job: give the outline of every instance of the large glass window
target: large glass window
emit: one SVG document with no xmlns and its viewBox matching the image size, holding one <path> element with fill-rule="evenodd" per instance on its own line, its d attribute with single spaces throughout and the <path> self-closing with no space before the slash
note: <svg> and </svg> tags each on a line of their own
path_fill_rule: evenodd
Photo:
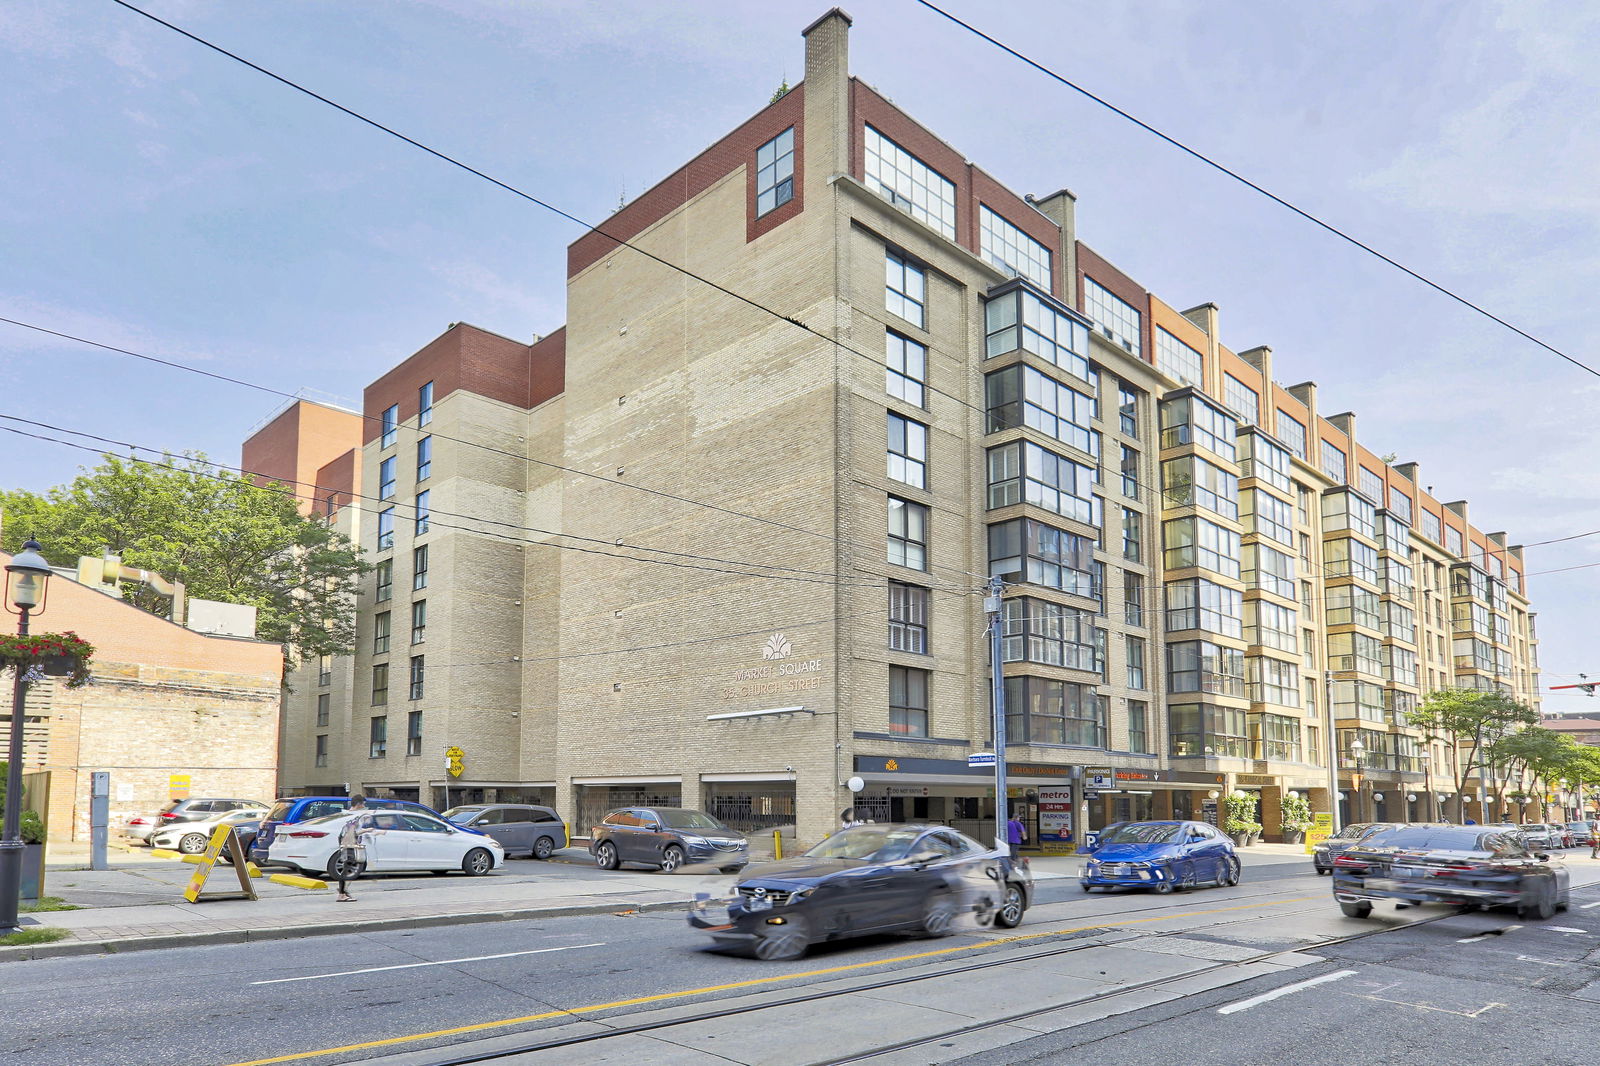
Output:
<svg viewBox="0 0 1600 1066">
<path fill-rule="evenodd" d="M 430 381 L 419 387 L 419 406 L 418 423 L 419 427 L 430 424 L 433 416 L 434 396 L 434 382 Z"/>
<path fill-rule="evenodd" d="M 372 666 L 372 693 L 371 702 L 373 706 L 382 706 L 387 704 L 388 680 L 388 672 L 389 668 L 387 663 L 377 663 Z"/>
<path fill-rule="evenodd" d="M 1091 278 L 1084 276 L 1084 310 L 1105 335 L 1134 355 L 1142 355 L 1142 317 L 1140 311 Z"/>
<path fill-rule="evenodd" d="M 990 573 L 1009 583 L 1025 582 L 1055 588 L 1078 596 L 1097 597 L 1097 564 L 1093 559 L 1095 545 L 1094 540 L 1029 519 L 1019 518 L 990 526 L 988 534 Z"/>
<path fill-rule="evenodd" d="M 1294 557 L 1261 542 L 1242 547 L 1243 563 L 1242 579 L 1253 587 L 1290 599 L 1295 598 L 1295 583 L 1296 575 Z"/>
<path fill-rule="evenodd" d="M 1363 465 L 1359 467 L 1357 472 L 1358 476 L 1357 487 L 1364 495 L 1376 505 L 1383 501 L 1385 493 L 1385 485 L 1384 478 L 1376 472 Z"/>
<path fill-rule="evenodd" d="M 1463 558 L 1463 535 L 1457 528 L 1446 526 L 1444 532 L 1444 545 L 1448 553 L 1458 559 Z"/>
<path fill-rule="evenodd" d="M 1215 757 L 1248 758 L 1250 754 L 1247 730 L 1247 711 L 1200 704 L 1176 704 L 1169 707 L 1169 736 L 1172 757 Z"/>
<path fill-rule="evenodd" d="M 1306 426 L 1279 408 L 1275 412 L 1276 420 L 1276 434 L 1294 456 L 1303 460 L 1307 458 Z"/>
<path fill-rule="evenodd" d="M 1397 600 L 1391 600 L 1384 603 L 1384 619 L 1383 632 L 1386 637 L 1403 641 L 1409 644 L 1417 644 L 1415 613 L 1412 608 Z"/>
<path fill-rule="evenodd" d="M 891 496 L 888 500 L 888 562 L 918 570 L 926 570 L 928 566 L 928 507 Z"/>
<path fill-rule="evenodd" d="M 324 734 L 318 734 L 315 741 L 315 766 L 320 768 L 328 766 L 328 736 Z"/>
<path fill-rule="evenodd" d="M 956 187 L 953 183 L 868 124 L 865 128 L 865 157 L 864 174 L 867 185 L 890 202 L 951 240 L 955 238 Z"/>
<path fill-rule="evenodd" d="M 1131 689 L 1143 689 L 1147 687 L 1146 680 L 1145 663 L 1146 641 L 1142 638 L 1127 634 L 1125 638 L 1127 669 L 1127 686 Z"/>
<path fill-rule="evenodd" d="M 987 375 L 986 381 L 988 416 L 987 432 L 991 433 L 1024 425 L 1091 455 L 1099 455 L 1099 434 L 1091 426 L 1098 407 L 1095 398 L 1058 382 L 1030 366 L 1018 364 Z"/>
<path fill-rule="evenodd" d="M 1259 396 L 1256 390 L 1229 374 L 1224 374 L 1224 402 L 1240 417 L 1242 424 L 1255 424 L 1259 417 Z"/>
<path fill-rule="evenodd" d="M 1140 494 L 1138 469 L 1140 454 L 1137 450 L 1126 445 L 1121 445 L 1119 470 L 1121 479 L 1121 490 L 1123 495 L 1131 499 L 1139 499 Z"/>
<path fill-rule="evenodd" d="M 1251 600 L 1244 604 L 1248 638 L 1251 645 L 1293 653 L 1298 652 L 1298 612 L 1293 608 L 1284 607 L 1264 600 Z"/>
<path fill-rule="evenodd" d="M 1383 614 L 1382 603 L 1376 593 L 1358 586 L 1346 585 L 1337 585 L 1326 588 L 1327 622 L 1329 626 L 1358 625 L 1376 631 L 1380 629 Z"/>
<path fill-rule="evenodd" d="M 1131 700 L 1127 702 L 1129 747 L 1130 752 L 1141 754 L 1153 753 L 1150 743 L 1148 721 L 1148 702 Z"/>
<path fill-rule="evenodd" d="M 415 496 L 415 518 L 414 529 L 415 535 L 420 536 L 427 533 L 430 527 L 430 511 L 429 504 L 430 490 L 424 490 Z"/>
<path fill-rule="evenodd" d="M 758 217 L 767 213 L 793 199 L 795 154 L 794 145 L 794 128 L 790 127 L 758 148 L 756 156 L 756 213 Z"/>
<path fill-rule="evenodd" d="M 1263 490 L 1253 488 L 1242 490 L 1240 499 L 1246 531 L 1266 537 L 1286 547 L 1293 548 L 1295 543 L 1293 533 L 1293 508 L 1291 504 Z"/>
<path fill-rule="evenodd" d="M 908 736 L 925 737 L 929 735 L 929 671 L 899 666 L 889 666 L 889 731 Z"/>
<path fill-rule="evenodd" d="M 428 587 L 429 545 L 423 544 L 413 549 L 413 591 L 419 591 Z"/>
<path fill-rule="evenodd" d="M 1389 510 L 1394 516 L 1409 527 L 1412 521 L 1412 498 L 1406 495 L 1395 488 L 1391 487 L 1389 491 Z"/>
<path fill-rule="evenodd" d="M 1413 686 L 1417 685 L 1417 654 L 1412 650 L 1393 645 L 1386 645 L 1384 649 L 1385 663 L 1385 678 L 1396 683 Z"/>
<path fill-rule="evenodd" d="M 1300 703 L 1300 682 L 1298 668 L 1295 664 L 1263 656 L 1254 656 L 1246 658 L 1246 667 L 1249 698 L 1253 703 L 1264 703 L 1287 707 L 1298 707 Z"/>
<path fill-rule="evenodd" d="M 391 635 L 391 612 L 385 611 L 374 615 L 373 622 L 373 654 L 384 654 L 389 651 Z"/>
<path fill-rule="evenodd" d="M 423 643 L 426 638 L 427 600 L 415 600 L 411 606 L 411 644 L 415 645 Z"/>
<path fill-rule="evenodd" d="M 1288 716 L 1269 714 L 1250 715 L 1250 728 L 1253 751 L 1252 758 L 1294 762 L 1301 761 L 1301 721 Z"/>
<path fill-rule="evenodd" d="M 431 435 L 418 439 L 416 447 L 416 480 L 420 481 L 425 480 L 431 476 Z"/>
<path fill-rule="evenodd" d="M 369 730 L 369 758 L 377 759 L 386 757 L 387 716 L 377 716 L 370 719 Z"/>
<path fill-rule="evenodd" d="M 1345 453 L 1324 440 L 1321 445 L 1320 452 L 1320 459 L 1323 472 L 1337 484 L 1343 485 L 1346 481 L 1347 475 L 1347 462 Z"/>
<path fill-rule="evenodd" d="M 413 711 L 408 713 L 407 748 L 406 755 L 411 756 L 419 756 L 422 752 L 422 711 Z"/>
<path fill-rule="evenodd" d="M 387 448 L 395 444 L 397 438 L 398 414 L 398 403 L 385 408 L 381 416 L 381 427 L 380 448 Z"/>
<path fill-rule="evenodd" d="M 1378 553 L 1375 548 L 1351 538 L 1339 538 L 1324 542 L 1324 573 L 1329 578 L 1351 577 L 1377 585 L 1379 581 Z"/>
<path fill-rule="evenodd" d="M 891 250 L 886 252 L 886 307 L 889 312 L 919 327 L 926 327 L 926 288 L 925 273 L 921 267 Z"/>
<path fill-rule="evenodd" d="M 1199 578 L 1180 581 L 1167 583 L 1167 631 L 1172 632 L 1195 629 L 1238 638 L 1243 635 L 1242 592 Z"/>
<path fill-rule="evenodd" d="M 393 561 L 387 559 L 377 563 L 374 569 L 375 575 L 375 602 L 383 602 L 388 600 L 392 597 Z"/>
<path fill-rule="evenodd" d="M 1442 540 L 1442 525 L 1439 516 L 1431 511 L 1423 510 L 1421 517 L 1421 531 L 1423 536 L 1435 544 L 1440 544 Z"/>
<path fill-rule="evenodd" d="M 1168 643 L 1167 650 L 1169 690 L 1173 692 L 1198 692 L 1239 697 L 1244 697 L 1244 655 L 1242 651 L 1206 641 L 1193 640 Z"/>
<path fill-rule="evenodd" d="M 988 450 L 988 507 L 994 509 L 1025 501 L 1034 505 L 1090 525 L 1100 526 L 1100 501 L 1092 492 L 1098 468 L 1079 463 L 1029 442 L 1017 441 Z"/>
<path fill-rule="evenodd" d="M 424 656 L 410 656 L 409 689 L 409 700 L 421 700 L 424 695 L 424 677 L 425 671 Z"/>
<path fill-rule="evenodd" d="M 1324 531 L 1330 532 L 1342 529 L 1349 529 L 1356 533 L 1371 538 L 1376 536 L 1376 507 L 1372 502 L 1347 489 L 1336 489 L 1325 493 L 1322 500 L 1323 522 Z"/>
<path fill-rule="evenodd" d="M 1239 450 L 1239 458 L 1242 478 L 1255 478 L 1284 492 L 1291 492 L 1293 488 L 1291 477 L 1291 459 L 1288 451 L 1260 433 L 1250 432 L 1242 437 Z"/>
<path fill-rule="evenodd" d="M 1006 677 L 1004 682 L 1008 744 L 1061 744 L 1085 747 L 1105 748 L 1106 742 L 1106 700 L 1087 685 L 1037 677 Z"/>
<path fill-rule="evenodd" d="M 388 501 L 394 497 L 396 489 L 396 481 L 397 457 L 391 456 L 380 461 L 379 478 L 379 499 Z"/>
<path fill-rule="evenodd" d="M 1049 292 L 1052 287 L 1052 255 L 1049 248 L 1025 234 L 1022 230 L 985 205 L 980 205 L 980 250 L 983 258 L 1010 274 L 1027 278 Z"/>
<path fill-rule="evenodd" d="M 1037 355 L 1054 365 L 1085 381 L 1092 381 L 1087 355 L 1088 349 L 1087 328 L 1076 318 L 1062 311 L 1026 288 L 1020 286 L 986 301 L 985 307 L 986 357 L 990 358 L 1020 349 Z"/>
<path fill-rule="evenodd" d="M 927 427 L 921 423 L 910 420 L 893 412 L 887 412 L 887 477 L 920 488 L 927 488 Z"/>
<path fill-rule="evenodd" d="M 892 331 L 886 331 L 886 393 L 919 407 L 926 407 L 927 348 L 921 344 Z"/>
<path fill-rule="evenodd" d="M 1118 381 L 1119 424 L 1121 432 L 1134 439 L 1139 439 L 1138 407 L 1141 394 L 1125 383 Z"/>
<path fill-rule="evenodd" d="M 1164 373 L 1184 384 L 1203 388 L 1203 357 L 1201 353 L 1163 328 L 1156 327 L 1156 343 L 1157 365 Z"/>
<path fill-rule="evenodd" d="M 1160 406 L 1162 430 L 1161 447 L 1165 449 L 1191 443 L 1204 448 L 1226 460 L 1233 460 L 1236 455 L 1235 437 L 1238 423 L 1232 416 L 1196 395 L 1191 394 L 1164 401 Z"/>
<path fill-rule="evenodd" d="M 1122 510 L 1122 557 L 1135 562 L 1142 561 L 1142 516 L 1141 512 L 1125 507 Z"/>
<path fill-rule="evenodd" d="M 316 726 L 323 729 L 329 725 L 331 696 L 327 693 L 322 693 L 317 695 Z"/>
<path fill-rule="evenodd" d="M 1143 614 L 1143 577 L 1135 571 L 1124 571 L 1124 621 L 1131 626 L 1143 627 L 1145 624 Z"/>
<path fill-rule="evenodd" d="M 1028 597 L 1005 599 L 1002 606 L 1002 660 L 1006 662 L 1024 661 L 1099 673 L 1104 673 L 1105 631 L 1093 625 L 1094 613 L 1064 605 Z"/>
<path fill-rule="evenodd" d="M 1169 521 L 1163 524 L 1165 552 L 1164 565 L 1168 570 L 1199 566 L 1227 576 L 1236 578 L 1240 576 L 1240 534 L 1197 516 L 1192 516 Z"/>
<path fill-rule="evenodd" d="M 888 646 L 893 650 L 921 654 L 929 654 L 928 633 L 928 618 L 929 590 L 923 587 L 896 582 L 889 582 Z"/>
<path fill-rule="evenodd" d="M 1389 719 L 1382 684 L 1351 679 L 1339 679 L 1332 683 L 1332 705 L 1334 717 L 1338 719 L 1358 719 L 1375 723 L 1387 723 Z M 1367 746 L 1367 769 L 1375 768 L 1374 755 L 1378 752 L 1370 742 Z"/>
<path fill-rule="evenodd" d="M 1383 673 L 1383 661 L 1382 644 L 1379 638 L 1356 632 L 1329 634 L 1329 669 L 1341 672 L 1355 672 L 1381 677 Z"/>
<path fill-rule="evenodd" d="M 1191 505 L 1199 506 L 1229 519 L 1237 519 L 1239 514 L 1237 476 L 1198 456 L 1183 456 L 1162 462 L 1162 479 L 1163 489 L 1168 505 L 1173 507 Z"/>
</svg>

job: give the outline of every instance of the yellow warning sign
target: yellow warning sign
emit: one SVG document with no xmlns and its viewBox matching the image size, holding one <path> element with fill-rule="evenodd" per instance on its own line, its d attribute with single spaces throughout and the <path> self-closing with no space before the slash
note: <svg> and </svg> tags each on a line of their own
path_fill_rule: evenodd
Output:
<svg viewBox="0 0 1600 1066">
<path fill-rule="evenodd" d="M 206 852 L 194 860 L 197 867 L 184 892 L 184 898 L 191 903 L 214 899 L 247 898 L 253 900 L 257 898 L 247 868 L 249 864 L 231 824 L 223 823 L 214 828 Z M 225 847 L 228 851 L 240 883 L 240 891 L 205 892 L 204 888 L 213 867 Z"/>
<path fill-rule="evenodd" d="M 464 768 L 463 762 L 464 754 L 463 750 L 456 746 L 452 746 L 446 749 L 447 763 L 447 772 L 453 777 L 460 777 Z"/>
</svg>

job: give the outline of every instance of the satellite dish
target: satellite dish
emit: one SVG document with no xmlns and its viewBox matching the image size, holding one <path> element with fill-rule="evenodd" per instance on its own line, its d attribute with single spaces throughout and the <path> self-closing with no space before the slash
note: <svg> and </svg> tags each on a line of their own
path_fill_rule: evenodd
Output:
<svg viewBox="0 0 1600 1066">
<path fill-rule="evenodd" d="M 865 782 L 860 776 L 852 776 L 847 780 L 846 784 L 849 790 L 853 793 L 859 793 L 865 788 Z"/>
</svg>

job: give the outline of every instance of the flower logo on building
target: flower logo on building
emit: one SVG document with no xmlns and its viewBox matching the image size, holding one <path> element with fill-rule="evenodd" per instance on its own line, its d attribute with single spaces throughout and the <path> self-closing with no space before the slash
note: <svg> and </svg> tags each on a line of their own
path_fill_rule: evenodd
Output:
<svg viewBox="0 0 1600 1066">
<path fill-rule="evenodd" d="M 762 656 L 764 660 L 775 660 L 789 657 L 792 653 L 792 647 L 790 642 L 784 634 L 778 633 L 769 638 L 762 648 Z"/>
<path fill-rule="evenodd" d="M 886 761 L 885 766 L 886 771 L 896 771 L 900 768 L 898 763 L 895 759 L 891 758 Z"/>
</svg>

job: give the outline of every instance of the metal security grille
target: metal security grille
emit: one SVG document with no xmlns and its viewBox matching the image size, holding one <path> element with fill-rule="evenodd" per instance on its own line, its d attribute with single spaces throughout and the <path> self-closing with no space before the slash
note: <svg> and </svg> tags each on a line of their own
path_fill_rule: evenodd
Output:
<svg viewBox="0 0 1600 1066">
<path fill-rule="evenodd" d="M 792 827 L 795 823 L 795 793 L 793 785 L 780 784 L 752 787 L 720 786 L 708 796 L 708 812 L 734 829 L 743 832 L 755 832 L 783 827 Z"/>
<path fill-rule="evenodd" d="M 587 835 L 611 810 L 621 807 L 644 806 L 677 807 L 681 805 L 681 789 L 673 784 L 631 786 L 583 786 L 580 791 L 577 822 L 571 827 L 574 835 Z"/>
</svg>

